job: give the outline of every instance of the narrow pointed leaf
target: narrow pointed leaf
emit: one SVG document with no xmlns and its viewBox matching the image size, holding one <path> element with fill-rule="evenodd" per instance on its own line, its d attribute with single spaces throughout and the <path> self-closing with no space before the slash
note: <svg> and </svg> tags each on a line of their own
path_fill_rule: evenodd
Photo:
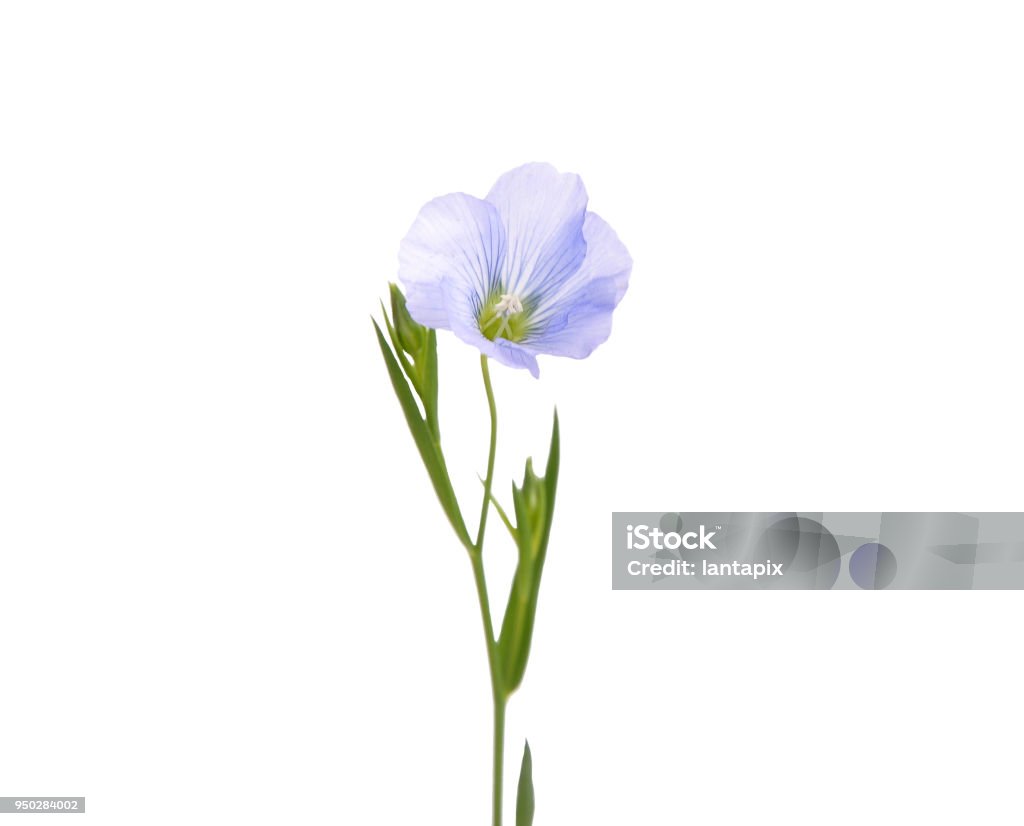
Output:
<svg viewBox="0 0 1024 826">
<path fill-rule="evenodd" d="M 560 438 L 557 408 L 554 413 L 552 435 L 547 464 L 545 471 L 545 483 L 547 490 L 547 496 L 549 504 L 549 515 L 545 529 L 544 544 L 546 546 L 550 533 L 560 462 Z"/>
<path fill-rule="evenodd" d="M 436 331 L 418 324 L 409 314 L 404 296 L 396 284 L 389 284 L 393 321 L 381 302 L 384 319 L 394 352 L 421 401 L 427 426 L 435 442 L 440 443 L 440 432 L 438 422 L 438 380 Z"/>
<path fill-rule="evenodd" d="M 528 741 L 526 740 L 522 761 L 517 793 L 516 818 L 516 826 L 532 826 L 535 809 L 534 791 L 532 777 L 532 756 Z"/>
<path fill-rule="evenodd" d="M 507 694 L 513 693 L 521 684 L 529 656 L 540 584 L 553 515 L 560 457 L 560 442 L 557 412 L 554 417 L 551 444 L 544 478 L 540 479 L 533 473 L 532 464 L 528 461 L 522 489 L 513 485 L 513 498 L 517 523 L 516 535 L 519 557 L 498 640 L 498 653 L 503 679 L 503 686 Z M 536 519 L 539 510 L 541 518 Z"/>
<path fill-rule="evenodd" d="M 421 370 L 422 381 L 421 396 L 426 414 L 426 423 L 435 441 L 439 443 L 440 435 L 437 416 L 438 398 L 438 369 L 436 331 L 432 329 L 428 329 L 425 337 L 422 355 L 418 363 Z"/>
<path fill-rule="evenodd" d="M 402 348 L 398 334 L 390 319 L 382 301 L 381 307 L 384 320 L 393 348 L 392 356 L 397 356 L 397 359 L 417 394 L 422 398 L 422 390 L 421 383 L 417 368 L 411 362 Z"/>
<path fill-rule="evenodd" d="M 460 540 L 468 549 L 473 545 L 465 526 L 450 480 L 443 457 L 421 414 L 401 368 L 375 320 L 374 326 L 380 347 L 394 390 L 402 408 L 409 428 L 442 506 Z"/>
</svg>

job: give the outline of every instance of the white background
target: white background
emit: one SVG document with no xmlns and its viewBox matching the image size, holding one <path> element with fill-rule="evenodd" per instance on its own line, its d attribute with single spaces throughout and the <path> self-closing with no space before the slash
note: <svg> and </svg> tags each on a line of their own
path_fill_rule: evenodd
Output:
<svg viewBox="0 0 1024 826">
<path fill-rule="evenodd" d="M 539 824 L 1021 823 L 1020 593 L 611 593 L 608 532 L 611 510 L 1020 509 L 1020 289 L 1024 208 L 1024 28 L 1019 3 L 890 3 L 449 3 L 344 5 L 292 3 L 4 3 L 0 29 L 0 795 L 86 795 L 93 823 L 485 824 L 489 810 L 489 689 L 470 569 L 433 498 L 385 376 L 369 322 L 396 271 L 398 244 L 423 202 L 451 190 L 483 195 L 502 171 L 538 159 L 584 176 L 594 208 L 620 233 L 636 263 L 611 339 L 585 362 L 542 358 L 540 379 L 494 367 L 501 414 L 498 489 L 504 498 L 526 455 L 545 456 L 552 404 L 560 406 L 564 447 L 559 499 L 527 681 L 509 709 L 509 797 L 524 735 L 534 748 Z M 488 427 L 475 352 L 442 334 L 442 423 L 456 484 L 474 523 Z M 496 540 L 486 553 L 493 591 L 503 595 L 513 550 Z"/>
</svg>

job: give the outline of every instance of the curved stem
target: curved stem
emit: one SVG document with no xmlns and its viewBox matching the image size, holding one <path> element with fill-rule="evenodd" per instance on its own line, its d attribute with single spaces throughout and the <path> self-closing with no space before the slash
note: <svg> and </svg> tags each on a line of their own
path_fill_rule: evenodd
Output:
<svg viewBox="0 0 1024 826">
<path fill-rule="evenodd" d="M 470 553 L 475 583 L 480 606 L 487 650 L 494 710 L 492 799 L 493 803 L 492 816 L 493 826 L 501 826 L 502 818 L 503 760 L 506 700 L 498 657 L 497 642 L 494 632 L 482 559 L 483 544 L 487 515 L 491 501 L 491 491 L 496 450 L 497 412 L 489 372 L 487 357 L 481 354 L 481 368 L 491 421 L 489 449 L 483 499 L 476 543 Z"/>
<path fill-rule="evenodd" d="M 484 492 L 478 531 L 475 547 L 478 553 L 482 551 L 487 515 L 489 508 L 496 450 L 497 416 L 495 401 L 489 373 L 488 361 L 487 356 L 481 354 L 481 367 L 484 385 L 488 403 L 491 423 L 489 451 L 486 476 L 484 483 Z"/>
</svg>

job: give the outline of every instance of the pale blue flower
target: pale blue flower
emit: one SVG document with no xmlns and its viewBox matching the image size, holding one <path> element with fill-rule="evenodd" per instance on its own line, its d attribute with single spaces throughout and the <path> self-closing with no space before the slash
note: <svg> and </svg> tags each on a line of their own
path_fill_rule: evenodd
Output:
<svg viewBox="0 0 1024 826">
<path fill-rule="evenodd" d="M 581 180 L 575 174 L 561 174 L 549 164 L 531 163 L 502 175 L 484 200 L 462 193 L 443 195 L 424 206 L 401 245 L 399 277 L 406 291 L 408 309 L 415 321 L 430 328 L 447 329 L 488 356 L 509 366 L 527 369 L 536 377 L 539 373 L 536 357 L 539 353 L 583 359 L 610 335 L 612 312 L 626 291 L 633 260 L 610 226 L 587 208 L 588 196 Z"/>
</svg>

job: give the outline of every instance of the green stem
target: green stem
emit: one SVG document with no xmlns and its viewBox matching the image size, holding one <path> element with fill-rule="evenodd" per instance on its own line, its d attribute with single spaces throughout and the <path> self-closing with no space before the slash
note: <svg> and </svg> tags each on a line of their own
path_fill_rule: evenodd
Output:
<svg viewBox="0 0 1024 826">
<path fill-rule="evenodd" d="M 515 529 L 505 511 L 497 499 L 492 493 L 490 497 L 490 501 L 513 540 L 517 540 L 517 534 Z M 479 481 L 484 485 L 484 480 L 480 477 Z"/>
<path fill-rule="evenodd" d="M 478 553 L 482 551 L 487 515 L 489 508 L 496 450 L 497 424 L 497 415 L 495 401 L 489 373 L 488 361 L 487 356 L 481 354 L 481 367 L 484 385 L 488 403 L 491 423 L 489 451 L 486 477 L 484 483 L 484 493 L 480 516 L 478 533 L 475 547 Z"/>
<path fill-rule="evenodd" d="M 494 701 L 493 765 L 493 826 L 501 826 L 502 816 L 503 759 L 505 724 L 505 714 L 506 700 L 496 695 Z"/>
<path fill-rule="evenodd" d="M 491 680 L 494 711 L 493 772 L 493 826 L 501 826 L 502 816 L 503 756 L 506 700 L 500 675 L 496 641 L 495 641 L 481 554 L 477 551 L 471 554 L 471 560 L 482 617 L 487 648 L 488 662 Z"/>
<path fill-rule="evenodd" d="M 506 700 L 498 657 L 497 642 L 495 638 L 483 565 L 482 556 L 487 515 L 491 501 L 491 491 L 496 450 L 497 418 L 496 407 L 489 372 L 487 357 L 481 354 L 481 367 L 491 421 L 489 449 L 483 499 L 477 539 L 470 556 L 483 623 L 491 682 L 494 711 L 492 799 L 493 803 L 492 826 L 502 826 L 502 813 L 503 761 Z"/>
</svg>

